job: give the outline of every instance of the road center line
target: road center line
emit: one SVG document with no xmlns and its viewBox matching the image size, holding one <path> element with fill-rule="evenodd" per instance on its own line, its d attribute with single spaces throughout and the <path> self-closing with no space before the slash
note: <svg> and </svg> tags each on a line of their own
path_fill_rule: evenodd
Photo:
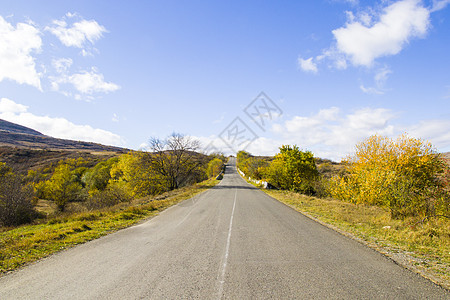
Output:
<svg viewBox="0 0 450 300">
<path fill-rule="evenodd" d="M 237 190 L 236 188 L 235 193 L 234 201 L 230 220 L 227 241 L 224 258 L 223 260 L 223 264 L 221 267 L 219 286 L 218 299 L 221 299 L 223 291 L 225 276 L 227 265 L 229 254 L 230 243 L 232 230 L 232 226 L 235 208 L 237 196 Z"/>
</svg>

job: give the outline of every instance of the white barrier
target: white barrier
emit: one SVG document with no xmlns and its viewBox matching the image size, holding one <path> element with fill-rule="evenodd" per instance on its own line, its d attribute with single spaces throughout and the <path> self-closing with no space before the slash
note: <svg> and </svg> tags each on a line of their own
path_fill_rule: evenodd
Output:
<svg viewBox="0 0 450 300">
<path fill-rule="evenodd" d="M 263 188 L 268 189 L 268 182 L 261 180 L 257 180 L 250 178 L 252 177 L 248 177 L 238 168 L 237 167 L 238 172 L 245 178 L 248 178 L 248 180 L 254 183 L 262 186 Z"/>
</svg>

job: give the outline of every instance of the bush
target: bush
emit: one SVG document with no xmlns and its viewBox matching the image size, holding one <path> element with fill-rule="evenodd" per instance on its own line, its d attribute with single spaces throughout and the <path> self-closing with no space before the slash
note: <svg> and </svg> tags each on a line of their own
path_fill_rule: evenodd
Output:
<svg viewBox="0 0 450 300">
<path fill-rule="evenodd" d="M 0 163 L 0 225 L 5 226 L 12 226 L 19 225 L 30 222 L 37 217 L 37 214 L 33 207 L 32 202 L 33 194 L 32 187 L 28 185 L 23 185 L 21 177 L 15 174 L 7 167 L 2 163 Z"/>
<path fill-rule="evenodd" d="M 123 202 L 128 202 L 132 200 L 128 192 L 123 189 L 117 185 L 113 184 L 109 184 L 105 190 L 100 191 L 96 190 L 92 192 L 88 199 L 86 200 L 85 205 L 89 210 L 99 209 L 116 205 Z"/>
<path fill-rule="evenodd" d="M 389 209 L 393 218 L 402 218 L 408 216 L 430 216 L 439 214 L 449 214 L 449 192 L 445 188 L 443 177 L 444 171 L 448 167 L 439 157 L 430 144 L 418 139 L 403 135 L 395 140 L 375 135 L 357 145 L 355 155 L 346 159 L 347 169 L 347 175 L 334 178 L 331 192 L 334 197 L 351 202 L 382 206 Z"/>
<path fill-rule="evenodd" d="M 292 190 L 307 194 L 314 194 L 314 184 L 319 176 L 313 154 L 309 151 L 300 151 L 298 147 L 296 146 L 283 145 L 280 149 L 280 153 L 278 153 L 270 164 L 266 171 L 266 176 L 269 183 L 279 189 Z"/>
<path fill-rule="evenodd" d="M 237 165 L 240 170 L 247 176 L 251 177 L 252 179 L 261 180 L 265 177 L 266 170 L 269 164 L 269 159 L 262 157 L 257 157 L 253 156 L 247 152 L 243 151 L 239 151 L 237 154 Z"/>
</svg>

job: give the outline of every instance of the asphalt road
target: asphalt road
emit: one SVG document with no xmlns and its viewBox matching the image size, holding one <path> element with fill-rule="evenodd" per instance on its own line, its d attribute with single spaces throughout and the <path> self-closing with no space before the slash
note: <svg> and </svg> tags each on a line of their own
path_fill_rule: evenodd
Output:
<svg viewBox="0 0 450 300">
<path fill-rule="evenodd" d="M 0 299 L 450 299 L 450 293 L 415 274 L 399 266 L 376 252 L 313 221 L 271 198 L 248 184 L 237 174 L 234 158 L 227 167 L 225 176 L 220 184 L 204 193 L 168 209 L 158 216 L 138 225 L 60 253 L 16 272 L 0 278 Z"/>
</svg>

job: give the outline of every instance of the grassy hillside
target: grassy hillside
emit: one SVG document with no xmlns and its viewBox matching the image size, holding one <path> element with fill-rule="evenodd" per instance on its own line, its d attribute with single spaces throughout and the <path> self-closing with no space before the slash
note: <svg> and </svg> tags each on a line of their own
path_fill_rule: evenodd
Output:
<svg viewBox="0 0 450 300">
<path fill-rule="evenodd" d="M 3 162 L 10 167 L 16 172 L 22 174 L 26 174 L 28 170 L 38 170 L 57 165 L 58 161 L 69 159 L 76 159 L 80 157 L 88 161 L 92 161 L 92 166 L 101 161 L 122 154 L 118 152 L 96 152 L 78 151 L 56 150 L 43 150 L 27 149 L 2 146 L 4 147 L 0 147 L 0 162 Z"/>
</svg>

